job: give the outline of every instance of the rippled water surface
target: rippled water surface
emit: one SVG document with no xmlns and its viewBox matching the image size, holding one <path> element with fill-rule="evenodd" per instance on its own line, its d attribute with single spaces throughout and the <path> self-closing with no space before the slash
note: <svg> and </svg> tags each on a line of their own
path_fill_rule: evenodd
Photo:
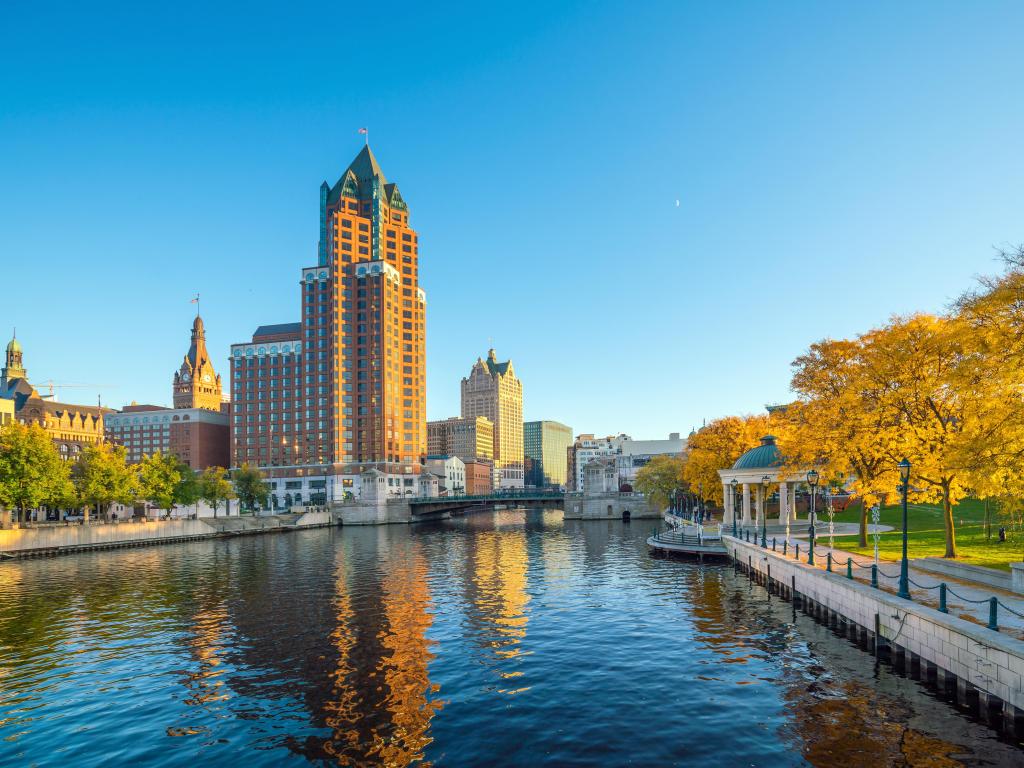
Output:
<svg viewBox="0 0 1024 768">
<path fill-rule="evenodd" d="M 919 684 L 873 668 L 872 659 L 724 567 L 650 558 L 642 543 L 650 524 L 565 521 L 557 510 L 500 511 L 429 526 L 328 529 L 0 564 L 0 764 L 77 765 L 529 765 L 872 766 L 1023 765 L 1024 753 L 929 695 Z"/>
</svg>

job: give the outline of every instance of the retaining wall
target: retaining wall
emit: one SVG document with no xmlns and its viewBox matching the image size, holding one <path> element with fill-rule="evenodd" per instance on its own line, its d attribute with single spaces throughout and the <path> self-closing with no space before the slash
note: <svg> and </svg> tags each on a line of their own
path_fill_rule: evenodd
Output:
<svg viewBox="0 0 1024 768">
<path fill-rule="evenodd" d="M 0 553 L 12 553 L 36 550 L 73 549 L 149 543 L 163 540 L 214 535 L 216 531 L 202 519 L 175 520 L 81 525 L 76 524 L 0 530 Z"/>
<path fill-rule="evenodd" d="M 827 572 L 727 535 L 722 539 L 738 566 L 784 597 L 791 599 L 806 611 L 857 640 L 865 647 L 932 682 L 986 719 L 1013 730 L 1018 739 L 1024 736 L 1024 642 L 956 617 L 851 580 L 840 574 Z"/>
</svg>

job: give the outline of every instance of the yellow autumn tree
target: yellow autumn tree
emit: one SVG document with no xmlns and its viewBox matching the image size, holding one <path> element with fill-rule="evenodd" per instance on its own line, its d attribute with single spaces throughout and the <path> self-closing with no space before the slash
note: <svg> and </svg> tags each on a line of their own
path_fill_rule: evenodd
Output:
<svg viewBox="0 0 1024 768">
<path fill-rule="evenodd" d="M 798 397 L 797 401 L 785 409 L 785 415 L 793 437 L 786 445 L 784 454 L 786 470 L 793 473 L 814 466 L 823 477 L 838 484 L 848 485 L 861 501 L 859 525 L 859 545 L 867 547 L 868 508 L 884 499 L 883 479 L 892 462 L 885 426 L 895 417 L 879 407 L 877 385 L 867 374 L 864 341 L 859 338 L 855 340 L 824 340 L 814 344 L 793 363 L 794 372 L 791 387 Z"/>
<path fill-rule="evenodd" d="M 971 414 L 974 424 L 967 435 L 970 439 L 961 450 L 960 463 L 968 477 L 972 488 L 978 495 L 1020 499 L 1024 494 L 1024 474 L 1019 470 L 1024 464 L 1024 396 L 1021 391 L 1024 380 L 1024 246 L 1002 254 L 1007 270 L 1000 276 L 980 279 L 978 288 L 965 294 L 958 300 L 952 324 L 961 352 L 961 360 L 952 384 L 955 388 L 976 393 L 970 402 L 976 410 Z"/>
<path fill-rule="evenodd" d="M 748 450 L 757 446 L 761 437 L 771 433 L 773 426 L 772 419 L 767 415 L 751 415 L 747 416 L 728 416 L 711 421 L 689 437 L 683 465 L 683 478 L 693 493 L 702 488 L 704 499 L 716 505 L 724 504 L 722 482 L 717 470 L 731 467 L 740 456 Z"/>
<path fill-rule="evenodd" d="M 895 465 L 904 456 L 912 463 L 911 494 L 916 499 L 937 502 L 942 505 L 946 542 L 945 557 L 956 558 L 956 539 L 952 509 L 966 494 L 971 477 L 968 456 L 977 442 L 981 392 L 956 385 L 964 355 L 961 336 L 950 319 L 926 314 L 918 314 L 905 318 L 894 318 L 889 324 L 862 336 L 868 407 L 879 409 L 884 415 L 880 439 L 889 458 L 878 482 L 885 491 L 894 492 L 898 481 Z"/>
</svg>

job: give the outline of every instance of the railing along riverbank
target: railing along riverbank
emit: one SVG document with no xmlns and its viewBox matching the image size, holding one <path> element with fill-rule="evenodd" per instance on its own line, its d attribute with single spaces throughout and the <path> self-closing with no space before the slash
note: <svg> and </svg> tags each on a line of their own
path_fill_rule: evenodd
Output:
<svg viewBox="0 0 1024 768">
<path fill-rule="evenodd" d="M 935 687 L 942 694 L 1016 740 L 1024 739 L 1024 641 L 918 601 L 901 598 L 880 586 L 873 586 L 870 578 L 856 579 L 854 562 L 830 565 L 829 550 L 822 552 L 822 566 L 808 564 L 806 543 L 801 549 L 804 559 L 797 558 L 796 549 L 776 540 L 774 551 L 770 540 L 764 548 L 751 534 L 722 537 L 734 565 L 768 590 L 768 594 L 792 601 L 793 605 L 898 669 Z M 875 567 L 875 583 L 882 584 Z"/>
</svg>

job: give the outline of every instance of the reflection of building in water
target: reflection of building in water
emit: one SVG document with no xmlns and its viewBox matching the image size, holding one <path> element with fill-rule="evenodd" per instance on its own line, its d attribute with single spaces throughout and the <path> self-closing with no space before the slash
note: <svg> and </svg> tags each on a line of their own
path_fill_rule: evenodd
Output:
<svg viewBox="0 0 1024 768">
<path fill-rule="evenodd" d="M 336 624 L 330 636 L 334 661 L 328 674 L 330 687 L 319 707 L 330 734 L 326 739 L 308 740 L 298 750 L 311 759 L 329 759 L 341 765 L 373 765 L 403 766 L 423 760 L 423 752 L 430 742 L 430 721 L 443 704 L 431 698 L 439 689 L 430 683 L 427 666 L 433 657 L 426 634 L 432 623 L 425 563 L 412 543 L 388 554 L 382 569 L 357 569 L 340 549 L 334 579 Z"/>
<path fill-rule="evenodd" d="M 523 653 L 521 644 L 526 635 L 528 619 L 525 609 L 530 599 L 527 589 L 528 554 L 525 534 L 521 529 L 491 532 L 481 532 L 476 535 L 472 588 L 476 622 L 483 631 L 486 645 L 492 648 L 495 657 L 504 660 L 514 659 Z M 521 672 L 506 669 L 500 673 L 504 679 L 519 676 Z M 516 693 L 519 689 L 507 689 L 502 692 Z"/>
<path fill-rule="evenodd" d="M 185 685 L 190 691 L 190 696 L 184 700 L 186 704 L 192 706 L 206 706 L 230 698 L 230 694 L 221 678 L 224 673 L 220 667 L 224 662 L 223 656 L 228 640 L 225 636 L 228 632 L 228 617 L 227 608 L 224 603 L 219 603 L 211 607 L 202 609 L 195 614 L 193 625 L 193 635 L 189 642 L 190 652 L 198 663 L 198 668 L 186 676 Z"/>
</svg>

